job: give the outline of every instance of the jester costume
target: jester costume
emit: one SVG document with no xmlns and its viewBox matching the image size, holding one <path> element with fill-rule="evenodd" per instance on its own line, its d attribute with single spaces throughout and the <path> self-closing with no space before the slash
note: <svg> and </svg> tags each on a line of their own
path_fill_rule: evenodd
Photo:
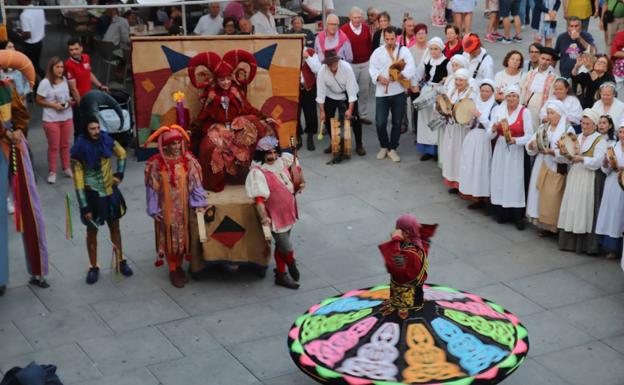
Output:
<svg viewBox="0 0 624 385">
<path fill-rule="evenodd" d="M 198 54 L 190 60 L 188 68 L 189 77 L 193 85 L 204 92 L 200 97 L 202 109 L 193 124 L 193 140 L 203 172 L 203 187 L 218 192 L 224 189 L 225 184 L 243 184 L 251 163 L 253 153 L 258 139 L 263 137 L 267 131 L 275 130 L 275 122 L 262 119 L 262 114 L 250 104 L 246 96 L 247 85 L 254 79 L 257 69 L 256 61 L 253 55 L 245 50 L 229 50 L 222 58 L 214 52 L 206 52 Z M 248 74 L 241 64 L 249 68 Z"/>
<path fill-rule="evenodd" d="M 201 168 L 196 158 L 186 148 L 189 139 L 185 131 L 179 126 L 174 125 L 170 127 L 163 127 L 150 136 L 146 143 L 158 139 L 159 153 L 152 156 L 147 162 L 145 170 L 145 178 L 147 209 L 147 214 L 155 220 L 156 243 L 157 253 L 160 258 L 165 257 L 169 267 L 171 283 L 176 287 L 183 287 L 186 279 L 185 275 L 181 267 L 185 256 L 189 255 L 189 217 L 190 209 L 206 208 L 206 195 L 201 183 Z M 176 154 L 168 147 L 176 142 L 181 142 L 181 151 Z M 157 259 L 156 266 L 162 265 L 162 259 Z"/>
<path fill-rule="evenodd" d="M 99 132 L 98 137 L 90 137 L 89 125 L 99 125 L 96 120 L 88 123 L 86 131 L 78 136 L 71 150 L 72 167 L 76 192 L 81 214 L 81 221 L 87 228 L 87 248 L 91 265 L 87 277 L 87 284 L 94 284 L 99 278 L 99 268 L 97 264 L 97 232 L 99 227 L 106 223 L 110 230 L 114 254 L 121 273 L 127 277 L 133 274 L 123 257 L 119 224 L 119 219 L 126 213 L 126 206 L 125 201 L 117 185 L 123 180 L 126 163 L 126 152 L 121 145 L 104 132 Z M 112 171 L 112 161 L 113 153 L 117 158 L 117 164 L 116 173 Z"/>
<path fill-rule="evenodd" d="M 9 279 L 8 226 L 8 218 L 6 199 L 8 192 L 9 180 L 12 181 L 15 204 L 15 217 L 16 229 L 22 233 L 28 273 L 32 276 L 30 283 L 44 288 L 49 286 L 45 281 L 43 277 L 48 274 L 48 254 L 44 219 L 36 187 L 35 179 L 26 141 L 21 139 L 11 144 L 12 132 L 19 131 L 26 134 L 29 117 L 27 110 L 17 92 L 12 80 L 6 79 L 0 81 L 0 296 L 4 291 Z M 0 54 L 0 60 L 7 51 L 2 50 Z"/>
<path fill-rule="evenodd" d="M 425 384 L 430 385 L 495 384 L 503 380 L 523 363 L 528 351 L 528 335 L 518 318 L 498 305 L 473 294 L 442 286 L 426 284 L 430 238 L 436 230 L 436 225 L 420 225 L 412 215 L 403 215 L 398 219 L 392 239 L 379 247 L 391 279 L 391 284 L 355 290 L 327 299 L 313 306 L 296 320 L 288 335 L 291 358 L 302 371 L 320 383 L 352 385 L 372 385 Z"/>
</svg>

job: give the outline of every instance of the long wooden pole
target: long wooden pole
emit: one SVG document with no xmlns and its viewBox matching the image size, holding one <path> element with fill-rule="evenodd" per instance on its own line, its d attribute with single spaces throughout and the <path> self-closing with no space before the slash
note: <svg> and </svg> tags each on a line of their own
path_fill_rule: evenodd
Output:
<svg viewBox="0 0 624 385">
<path fill-rule="evenodd" d="M 6 15 L 5 2 L 4 0 L 0 0 L 0 19 L 1 17 L 0 24 L 0 41 L 4 41 L 8 40 L 7 28 L 6 23 Z"/>
</svg>

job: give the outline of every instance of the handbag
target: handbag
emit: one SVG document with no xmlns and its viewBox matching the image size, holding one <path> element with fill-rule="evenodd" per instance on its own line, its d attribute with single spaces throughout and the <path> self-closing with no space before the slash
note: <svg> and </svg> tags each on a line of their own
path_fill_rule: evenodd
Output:
<svg viewBox="0 0 624 385">
<path fill-rule="evenodd" d="M 611 23 L 615 20 L 615 16 L 614 12 L 617 7 L 620 3 L 620 0 L 617 0 L 615 5 L 612 10 L 607 9 L 603 14 L 602 20 L 605 27 L 606 29 L 606 25 Z"/>
</svg>

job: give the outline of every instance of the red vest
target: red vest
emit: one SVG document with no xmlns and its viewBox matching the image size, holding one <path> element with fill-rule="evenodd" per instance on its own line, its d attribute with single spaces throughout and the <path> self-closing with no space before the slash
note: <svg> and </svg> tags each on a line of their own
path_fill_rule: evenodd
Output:
<svg viewBox="0 0 624 385">
<path fill-rule="evenodd" d="M 346 23 L 340 28 L 348 38 L 351 44 L 353 56 L 353 64 L 358 64 L 368 62 L 372 53 L 372 38 L 368 26 L 362 23 L 362 29 L 360 35 L 355 34 L 352 29 L 350 23 Z"/>
<path fill-rule="evenodd" d="M 521 107 L 520 111 L 516 120 L 514 123 L 510 124 L 509 128 L 511 133 L 512 137 L 520 137 L 524 136 L 524 125 L 523 114 L 525 110 L 525 107 Z M 502 136 L 503 134 L 502 126 L 500 125 L 499 124 L 498 130 L 498 134 Z"/>
<path fill-rule="evenodd" d="M 310 91 L 314 86 L 316 82 L 316 76 L 310 68 L 304 59 L 302 62 L 302 74 L 304 82 L 304 87 L 306 91 Z M 314 49 L 310 48 L 306 48 L 306 52 L 311 56 L 315 54 Z"/>
<path fill-rule="evenodd" d="M 297 215 L 296 204 L 294 196 L 288 189 L 279 179 L 277 175 L 270 171 L 261 167 L 259 168 L 265 177 L 270 191 L 269 197 L 265 202 L 265 206 L 268 214 L 273 224 L 275 229 L 279 230 L 288 226 L 295 224 L 297 220 Z M 289 175 L 288 170 L 285 168 L 285 172 Z"/>
</svg>

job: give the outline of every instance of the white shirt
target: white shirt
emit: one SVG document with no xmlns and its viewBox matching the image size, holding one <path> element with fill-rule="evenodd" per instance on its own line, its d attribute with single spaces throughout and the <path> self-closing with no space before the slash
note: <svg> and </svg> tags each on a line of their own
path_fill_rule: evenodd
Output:
<svg viewBox="0 0 624 385">
<path fill-rule="evenodd" d="M 515 75 L 510 75 L 504 70 L 500 70 L 502 71 L 497 72 L 494 78 L 494 82 L 496 90 L 503 90 L 506 86 L 510 85 L 514 85 L 520 86 L 521 82 L 523 76 L 521 71 Z"/>
<path fill-rule="evenodd" d="M 58 0 L 58 5 L 66 6 L 73 5 L 87 5 L 87 4 L 86 0 Z M 82 11 L 84 12 L 86 10 L 82 9 L 78 9 L 75 8 L 71 9 L 61 9 L 61 13 L 65 16 L 74 13 Z"/>
<path fill-rule="evenodd" d="M 494 64 L 491 55 L 488 55 L 484 58 L 483 58 L 487 53 L 485 49 L 481 47 L 481 51 L 479 55 L 472 59 L 469 53 L 463 53 L 464 57 L 469 60 L 469 66 L 468 70 L 470 74 L 470 76 L 478 80 L 483 79 L 494 79 Z M 479 65 L 481 63 L 476 77 L 472 76 Z"/>
<path fill-rule="evenodd" d="M 344 60 L 340 60 L 336 74 L 334 75 L 326 64 L 323 64 L 317 75 L 317 95 L 316 102 L 324 105 L 326 97 L 336 100 L 345 100 L 345 91 L 348 96 L 348 102 L 356 102 L 359 89 L 354 72 L 350 64 Z"/>
<path fill-rule="evenodd" d="M 361 34 L 362 30 L 362 24 L 360 24 L 360 26 L 356 28 L 353 24 L 352 22 L 349 22 L 350 27 L 354 34 L 355 34 L 359 36 Z"/>
<path fill-rule="evenodd" d="M 119 46 L 123 49 L 129 49 L 130 45 L 130 27 L 128 22 L 126 18 L 118 16 L 115 16 L 106 31 L 102 39 L 103 41 L 112 42 L 115 46 Z"/>
<path fill-rule="evenodd" d="M 405 92 L 405 90 L 398 81 L 390 81 L 386 93 L 386 86 L 376 81 L 380 75 L 389 79 L 389 68 L 395 60 L 392 58 L 403 59 L 406 65 L 401 73 L 405 79 L 410 79 L 415 75 L 416 69 L 412 55 L 409 49 L 396 45 L 391 57 L 385 46 L 381 46 L 376 49 L 371 56 L 369 64 L 369 73 L 372 81 L 376 86 L 375 97 L 393 96 Z"/>
<path fill-rule="evenodd" d="M 39 42 L 43 40 L 45 36 L 45 23 L 46 23 L 44 11 L 41 9 L 36 9 L 25 9 L 20 15 L 20 20 L 22 31 L 26 32 L 30 32 L 31 36 L 27 39 L 24 41 L 29 44 L 34 44 Z"/>
<path fill-rule="evenodd" d="M 222 28 L 223 22 L 223 18 L 219 15 L 213 19 L 210 14 L 202 16 L 199 20 L 193 32 L 194 34 L 199 35 L 217 35 Z"/>
<path fill-rule="evenodd" d="M 319 59 L 317 54 L 313 52 L 313 54 L 309 56 L 305 59 L 305 63 L 309 66 L 310 70 L 316 75 L 320 69 L 322 65 L 321 61 Z M 304 85 L 304 81 L 303 72 L 300 76 L 300 83 Z M 307 47 L 303 49 L 306 51 Z"/>
<path fill-rule="evenodd" d="M 254 33 L 258 35 L 267 34 L 277 34 L 276 26 L 274 17 L 270 12 L 268 16 L 259 11 L 252 16 L 250 20 L 254 27 Z"/>
<path fill-rule="evenodd" d="M 537 71 L 536 75 L 534 77 L 532 82 L 529 86 L 529 92 L 534 93 L 543 93 L 544 84 L 549 74 L 549 71 L 545 71 L 541 72 Z"/>
<path fill-rule="evenodd" d="M 303 0 L 302 5 L 305 5 L 320 12 L 321 10 L 322 12 L 322 0 Z M 325 5 L 326 9 L 331 10 L 335 10 L 333 0 L 325 0 Z"/>
<path fill-rule="evenodd" d="M 607 109 L 604 104 L 602 100 L 596 101 L 592 107 L 599 115 L 610 115 L 613 121 L 616 126 L 616 134 L 618 125 L 621 124 L 622 118 L 624 115 L 624 103 L 615 97 L 611 106 Z"/>
<path fill-rule="evenodd" d="M 49 81 L 46 77 L 39 84 L 37 91 L 37 95 L 41 96 L 47 101 L 51 103 L 58 103 L 60 104 L 67 103 L 71 100 L 67 79 L 63 78 L 63 82 L 53 85 Z M 60 122 L 72 119 L 72 108 L 70 108 L 68 103 L 68 108 L 61 111 L 58 111 L 52 108 L 44 107 L 43 110 L 42 120 L 45 122 Z"/>
</svg>

